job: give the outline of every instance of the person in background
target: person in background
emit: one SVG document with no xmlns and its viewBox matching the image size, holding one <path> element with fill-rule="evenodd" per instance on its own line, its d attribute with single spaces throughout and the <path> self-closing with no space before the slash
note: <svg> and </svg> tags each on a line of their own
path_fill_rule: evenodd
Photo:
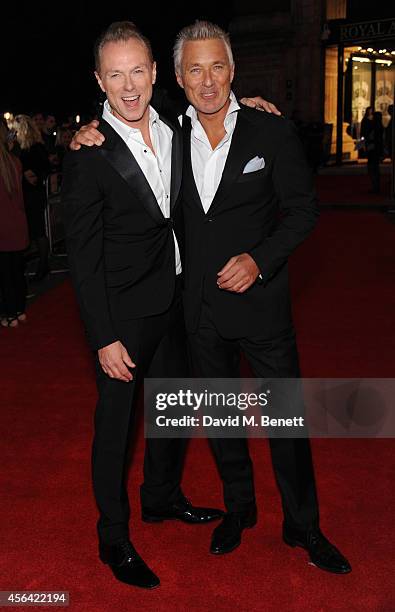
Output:
<svg viewBox="0 0 395 612">
<path fill-rule="evenodd" d="M 73 137 L 73 131 L 68 127 L 60 127 L 57 131 L 56 139 L 55 144 L 55 150 L 57 161 L 57 169 L 61 170 L 64 157 L 68 150 Z"/>
<path fill-rule="evenodd" d="M 44 128 L 45 122 L 44 116 L 42 112 L 36 112 L 31 115 L 31 117 L 33 122 L 40 132 L 41 133 Z"/>
<path fill-rule="evenodd" d="M 383 133 L 382 116 L 381 112 L 375 112 L 372 106 L 367 107 L 361 123 L 361 136 L 364 141 L 364 150 L 368 161 L 367 168 L 371 181 L 373 193 L 380 193 L 380 162 L 383 156 L 384 150 Z"/>
<path fill-rule="evenodd" d="M 44 144 L 49 154 L 53 153 L 55 148 L 56 134 L 56 120 L 54 115 L 49 114 L 45 116 L 44 124 L 41 130 L 41 132 Z"/>
<path fill-rule="evenodd" d="M 9 151 L 8 140 L 8 128 L 3 119 L 0 123 L 0 287 L 2 296 L 4 315 L 1 319 L 1 326 L 13 328 L 18 327 L 19 322 L 26 322 L 25 305 L 26 286 L 24 274 L 24 262 L 23 251 L 29 244 L 27 222 L 24 208 L 22 186 L 22 166 L 18 158 Z"/>
<path fill-rule="evenodd" d="M 31 118 L 26 115 L 16 115 L 13 126 L 20 149 L 20 157 L 23 169 L 23 191 L 29 230 L 30 240 L 36 243 L 39 256 L 35 280 L 42 280 L 49 272 L 48 258 L 49 254 L 49 245 L 45 230 L 45 220 L 46 194 L 44 182 L 50 170 L 47 153 L 40 132 Z"/>
<path fill-rule="evenodd" d="M 362 117 L 361 126 L 361 133 L 360 131 L 361 138 L 366 139 L 372 128 L 373 122 L 373 106 L 369 106 L 365 109 L 365 113 L 363 119 Z"/>
<path fill-rule="evenodd" d="M 392 142 L 393 120 L 393 111 L 394 105 L 392 104 L 388 106 L 388 112 L 390 116 L 390 120 L 386 127 L 384 131 L 384 157 L 388 157 L 392 160 Z"/>
<path fill-rule="evenodd" d="M 371 181 L 373 193 L 380 193 L 380 162 L 383 157 L 383 136 L 382 113 L 376 110 L 373 115 L 372 129 L 368 135 L 366 142 L 366 146 L 368 163 L 368 171 Z"/>
</svg>

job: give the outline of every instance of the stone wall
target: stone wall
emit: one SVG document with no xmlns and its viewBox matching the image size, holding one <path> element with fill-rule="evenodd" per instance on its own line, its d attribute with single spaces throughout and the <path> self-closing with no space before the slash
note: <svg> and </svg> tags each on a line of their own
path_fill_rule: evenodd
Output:
<svg viewBox="0 0 395 612">
<path fill-rule="evenodd" d="M 275 102 L 287 116 L 306 121 L 318 121 L 323 119 L 323 73 L 324 67 L 321 34 L 325 13 L 325 3 L 320 0 L 292 0 L 281 5 L 289 8 L 277 11 L 258 10 L 259 3 L 248 3 L 254 6 L 254 12 L 245 15 L 245 9 L 238 11 L 229 27 L 236 63 L 236 72 L 234 88 L 238 95 L 252 95 L 259 94 Z"/>
</svg>

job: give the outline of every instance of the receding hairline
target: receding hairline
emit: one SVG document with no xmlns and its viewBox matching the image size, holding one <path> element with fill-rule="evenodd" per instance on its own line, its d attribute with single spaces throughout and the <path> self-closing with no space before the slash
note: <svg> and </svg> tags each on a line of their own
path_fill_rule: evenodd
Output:
<svg viewBox="0 0 395 612">
<path fill-rule="evenodd" d="M 101 68 L 102 53 L 106 46 L 111 45 L 111 44 L 115 45 L 122 44 L 127 45 L 130 41 L 134 41 L 138 42 L 141 46 L 147 52 L 148 60 L 144 65 L 152 66 L 155 62 L 149 49 L 144 41 L 137 36 L 131 36 L 126 39 L 114 40 L 110 40 L 106 41 L 98 48 L 97 53 L 97 57 L 98 61 L 96 64 L 95 69 L 98 73 Z M 142 66 L 143 64 L 142 62 L 138 62 L 135 66 Z"/>
</svg>

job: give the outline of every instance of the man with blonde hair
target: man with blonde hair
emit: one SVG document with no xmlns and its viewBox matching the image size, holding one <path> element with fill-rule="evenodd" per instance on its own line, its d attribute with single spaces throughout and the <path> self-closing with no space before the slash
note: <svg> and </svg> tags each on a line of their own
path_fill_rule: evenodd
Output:
<svg viewBox="0 0 395 612">
<path fill-rule="evenodd" d="M 71 274 L 90 343 L 94 352 L 99 396 L 95 416 L 95 432 L 92 455 L 93 488 L 99 511 L 98 530 L 100 560 L 109 565 L 117 580 L 143 588 L 159 586 L 159 579 L 138 554 L 129 538 L 129 502 L 126 484 L 128 448 L 135 421 L 136 395 L 145 375 L 164 378 L 188 376 L 187 357 L 181 297 L 181 266 L 178 242 L 178 198 L 181 182 L 181 136 L 178 128 L 157 113 L 150 104 L 156 69 L 149 42 L 130 21 L 111 24 L 98 42 L 95 50 L 96 78 L 101 89 L 107 96 L 100 125 L 101 137 L 105 137 L 104 147 L 84 148 L 65 157 L 62 201 Z M 193 506 L 180 489 L 185 443 L 184 439 L 147 440 L 144 468 L 144 483 L 141 488 L 144 521 L 153 522 L 175 519 L 195 525 L 221 518 L 221 510 Z"/>
</svg>

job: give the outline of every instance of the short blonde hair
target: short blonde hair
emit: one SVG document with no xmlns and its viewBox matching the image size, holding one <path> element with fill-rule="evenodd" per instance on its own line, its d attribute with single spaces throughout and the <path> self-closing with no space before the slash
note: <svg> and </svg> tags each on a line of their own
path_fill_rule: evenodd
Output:
<svg viewBox="0 0 395 612">
<path fill-rule="evenodd" d="M 103 47 L 108 43 L 121 41 L 125 42 L 131 39 L 136 39 L 143 43 L 147 50 L 151 63 L 154 63 L 151 42 L 141 33 L 133 22 L 129 21 L 113 22 L 100 36 L 97 40 L 94 48 L 95 68 L 98 73 L 100 72 L 100 58 Z"/>
</svg>

